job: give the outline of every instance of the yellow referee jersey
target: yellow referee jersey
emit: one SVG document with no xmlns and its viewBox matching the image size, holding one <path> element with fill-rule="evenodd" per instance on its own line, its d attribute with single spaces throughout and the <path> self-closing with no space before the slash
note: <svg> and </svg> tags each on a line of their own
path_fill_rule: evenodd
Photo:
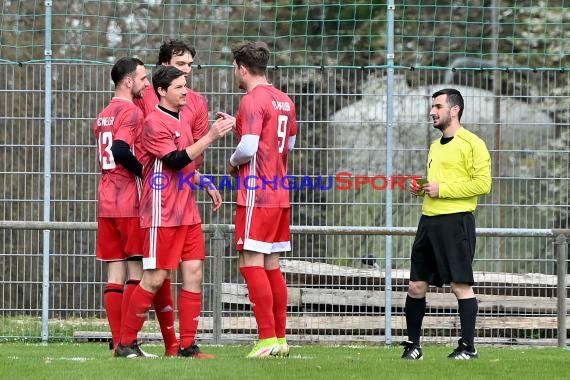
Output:
<svg viewBox="0 0 570 380">
<path fill-rule="evenodd" d="M 476 209 L 478 196 L 490 193 L 491 189 L 491 159 L 484 141 L 471 132 L 461 127 L 456 133 L 451 141 L 442 145 L 439 138 L 432 143 L 428 154 L 427 169 L 427 178 L 429 182 L 439 182 L 439 198 L 432 198 L 424 196 L 422 211 L 423 215 L 430 216 L 463 212 L 472 212 Z"/>
</svg>

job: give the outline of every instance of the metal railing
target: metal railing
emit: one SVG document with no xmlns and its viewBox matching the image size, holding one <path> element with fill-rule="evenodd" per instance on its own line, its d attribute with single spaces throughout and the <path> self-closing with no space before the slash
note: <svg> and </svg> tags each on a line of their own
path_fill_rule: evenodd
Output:
<svg viewBox="0 0 570 380">
<path fill-rule="evenodd" d="M 555 238 L 557 270 L 557 307 L 558 347 L 566 347 L 567 336 L 566 331 L 566 320 L 567 316 L 566 303 L 568 245 L 570 230 L 566 229 L 527 229 L 505 228 L 478 228 L 476 232 L 478 237 L 540 237 Z M 291 233 L 296 234 L 335 235 L 356 235 L 413 236 L 416 231 L 416 227 L 362 227 L 340 226 L 291 226 Z M 45 235 L 54 230 L 97 230 L 97 222 L 66 222 L 0 221 L 0 229 L 29 230 L 43 230 Z M 213 317 L 213 342 L 217 344 L 222 341 L 222 303 L 221 299 L 223 275 L 222 270 L 222 259 L 220 255 L 213 255 L 213 273 L 212 277 L 213 287 L 212 311 Z M 226 244 L 225 234 L 233 232 L 235 226 L 228 224 L 203 224 L 203 232 L 213 234 L 211 238 L 211 249 L 216 252 L 223 252 Z M 391 266 L 386 265 L 385 273 L 385 344 L 392 344 L 392 330 L 391 319 L 392 309 Z M 42 340 L 47 342 L 49 335 L 47 323 L 49 312 L 49 306 L 47 302 L 42 302 Z M 49 293 L 50 281 L 49 274 L 44 271 L 42 282 L 45 298 Z M 49 263 L 48 253 L 44 250 L 43 263 Z M 386 257 L 386 262 L 391 264 L 391 258 Z"/>
</svg>

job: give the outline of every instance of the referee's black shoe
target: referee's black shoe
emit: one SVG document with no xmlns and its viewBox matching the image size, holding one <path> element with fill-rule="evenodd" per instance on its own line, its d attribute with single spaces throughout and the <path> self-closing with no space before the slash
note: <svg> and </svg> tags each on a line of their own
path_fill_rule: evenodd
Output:
<svg viewBox="0 0 570 380">
<path fill-rule="evenodd" d="M 423 360 L 423 355 L 422 351 L 421 346 L 413 342 L 409 341 L 405 341 L 400 343 L 401 346 L 404 346 L 404 351 L 401 357 L 402 359 L 407 360 Z"/>
<path fill-rule="evenodd" d="M 448 355 L 448 358 L 456 360 L 466 360 L 477 359 L 478 355 L 477 351 L 474 347 L 467 344 L 463 339 L 459 339 L 458 346 L 452 353 Z"/>
</svg>

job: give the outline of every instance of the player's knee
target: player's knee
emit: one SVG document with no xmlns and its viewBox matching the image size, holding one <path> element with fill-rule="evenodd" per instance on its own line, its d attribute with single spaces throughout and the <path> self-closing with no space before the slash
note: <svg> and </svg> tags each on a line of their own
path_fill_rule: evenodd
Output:
<svg viewBox="0 0 570 380">
<path fill-rule="evenodd" d="M 191 261 L 186 261 L 182 263 L 182 271 L 183 281 L 188 282 L 197 282 L 201 283 L 203 274 L 203 265 L 201 261 L 197 260 L 189 260 Z"/>
<path fill-rule="evenodd" d="M 144 289 L 155 294 L 162 285 L 164 281 L 167 276 L 167 271 L 161 270 L 151 270 L 144 272 L 140 284 L 140 286 Z"/>
<path fill-rule="evenodd" d="M 408 294 L 414 298 L 424 298 L 427 291 L 427 283 L 422 281 L 409 281 L 408 292 Z"/>
<path fill-rule="evenodd" d="M 460 299 L 471 298 L 475 297 L 475 293 L 473 292 L 473 288 L 471 285 L 462 283 L 455 283 L 453 282 L 449 285 L 451 285 L 451 290 L 457 299 Z"/>
<path fill-rule="evenodd" d="M 453 281 L 450 285 L 451 289 L 455 296 L 459 299 L 471 298 L 474 297 L 474 292 L 472 286 L 468 284 L 464 283 L 453 283 Z"/>
</svg>

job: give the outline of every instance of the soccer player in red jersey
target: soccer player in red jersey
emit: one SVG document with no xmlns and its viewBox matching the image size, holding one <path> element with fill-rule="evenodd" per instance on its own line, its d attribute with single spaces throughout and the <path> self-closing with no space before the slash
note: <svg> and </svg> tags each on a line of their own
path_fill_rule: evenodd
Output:
<svg viewBox="0 0 570 380">
<path fill-rule="evenodd" d="M 170 274 L 165 280 L 162 288 L 158 290 L 153 301 L 162 334 L 164 338 L 165 352 L 166 356 L 177 356 L 179 345 L 176 336 L 174 326 L 173 298 Z M 187 124 L 191 131 L 191 142 L 197 141 L 208 132 L 208 108 L 206 98 L 189 88 L 186 94 L 186 103 L 180 108 L 181 120 Z M 196 53 L 195 49 L 182 41 L 174 39 L 164 43 L 160 46 L 156 66 L 173 66 L 184 72 L 186 76 L 190 75 Z M 159 99 L 152 86 L 148 86 L 144 91 L 144 96 L 133 101 L 141 109 L 145 118 L 154 111 L 159 103 Z M 190 162 L 188 170 L 199 169 L 203 161 L 203 153 Z M 129 280 L 125 293 L 130 295 L 139 281 Z"/>
<path fill-rule="evenodd" d="M 135 58 L 120 58 L 111 69 L 111 76 L 115 86 L 115 93 L 109 105 L 99 113 L 93 127 L 98 149 L 98 158 L 101 171 L 98 193 L 98 226 L 96 258 L 107 263 L 107 282 L 103 296 L 104 304 L 112 335 L 111 349 L 119 342 L 122 317 L 122 308 L 128 303 L 127 296 L 123 294 L 127 268 L 130 279 L 140 280 L 142 273 L 142 250 L 139 211 L 140 179 L 142 175 L 142 166 L 136 157 L 139 153 L 140 136 L 143 120 L 142 112 L 133 104 L 133 99 L 142 97 L 145 88 L 150 86 L 143 62 Z M 142 356 L 152 356 L 142 351 Z"/>
<path fill-rule="evenodd" d="M 280 254 L 291 250 L 290 237 L 290 204 L 288 188 L 286 181 L 288 152 L 294 148 L 297 130 L 295 107 L 289 96 L 268 83 L 266 72 L 270 51 L 264 42 L 243 42 L 232 48 L 235 77 L 240 88 L 247 92 L 240 102 L 236 122 L 236 134 L 239 142 L 229 161 L 229 173 L 234 176 L 239 175 L 240 185 L 238 190 L 235 229 L 236 246 L 239 253 L 240 271 L 248 286 L 249 296 L 258 327 L 259 339 L 247 357 L 288 356 L 289 350 L 285 336 L 287 303 L 287 287 L 279 264 Z"/>
<path fill-rule="evenodd" d="M 120 342 L 116 350 L 119 356 L 131 358 L 140 356 L 136 335 L 141 329 L 156 292 L 161 288 L 170 271 L 180 267 L 182 275 L 182 287 L 178 297 L 180 337 L 179 357 L 210 358 L 214 356 L 202 353 L 195 343 L 195 339 L 201 308 L 201 294 L 203 263 L 205 256 L 205 244 L 200 217 L 193 192 L 200 183 L 200 175 L 190 163 L 205 151 L 207 147 L 230 131 L 235 125 L 235 118 L 225 113 L 217 113 L 218 119 L 200 140 L 194 141 L 191 130 L 185 121 L 181 109 L 186 103 L 187 90 L 185 73 L 172 66 L 159 66 L 153 74 L 153 86 L 160 99 L 158 106 L 145 120 L 141 137 L 142 143 L 142 162 L 144 166 L 140 209 L 141 223 L 144 232 L 143 245 L 143 275 L 140 283 L 133 292 L 128 310 L 122 325 Z M 221 196 L 215 187 L 206 185 L 205 189 L 212 200 L 215 212 L 222 206 Z"/>
<path fill-rule="evenodd" d="M 197 141 L 208 132 L 209 118 L 207 100 L 199 93 L 189 88 L 186 95 L 186 103 L 181 107 L 180 111 L 184 121 L 190 125 L 193 141 Z M 160 46 L 156 66 L 173 66 L 185 73 L 187 77 L 191 74 L 193 61 L 197 51 L 193 47 L 178 39 L 173 39 L 164 43 Z M 151 85 L 144 90 L 144 97 L 133 101 L 143 111 L 144 117 L 148 116 L 156 107 L 159 102 L 159 99 Z M 191 162 L 195 169 L 199 169 L 203 161 L 203 154 Z"/>
</svg>

